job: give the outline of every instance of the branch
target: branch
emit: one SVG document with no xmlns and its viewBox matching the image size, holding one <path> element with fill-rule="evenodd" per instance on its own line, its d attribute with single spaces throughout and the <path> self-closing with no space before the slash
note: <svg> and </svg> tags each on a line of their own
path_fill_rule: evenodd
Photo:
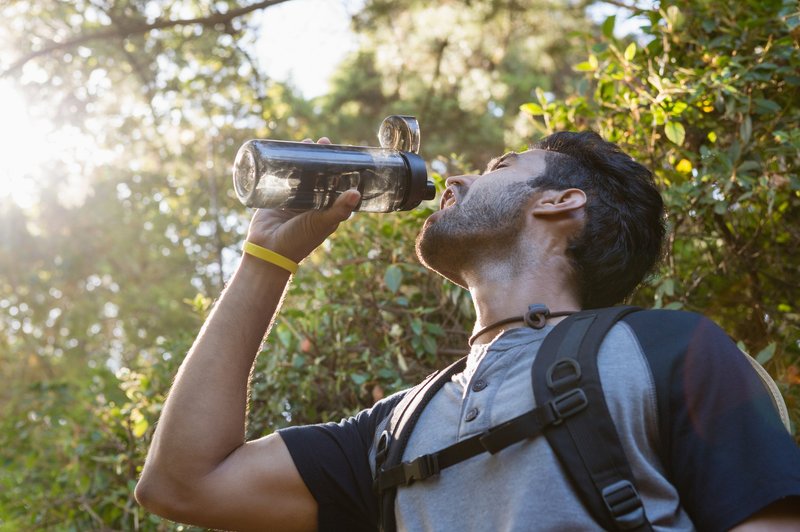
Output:
<svg viewBox="0 0 800 532">
<path fill-rule="evenodd" d="M 212 26 L 218 24 L 226 24 L 234 19 L 258 10 L 266 8 L 288 0 L 262 0 L 251 5 L 239 8 L 223 13 L 218 13 L 204 17 L 172 20 L 159 19 L 151 23 L 139 22 L 134 22 L 128 25 L 108 28 L 100 31 L 77 36 L 62 42 L 52 42 L 40 49 L 29 53 L 21 57 L 0 73 L 0 79 L 10 75 L 20 69 L 28 62 L 35 58 L 61 50 L 70 49 L 90 41 L 114 38 L 125 38 L 135 35 L 145 34 L 151 31 L 175 27 L 199 24 L 205 26 Z"/>
<path fill-rule="evenodd" d="M 646 8 L 640 7 L 636 5 L 629 5 L 624 2 L 616 0 L 600 0 L 600 3 L 608 4 L 616 7 L 622 9 L 628 10 L 637 15 L 641 14 L 645 12 L 650 11 Z"/>
</svg>

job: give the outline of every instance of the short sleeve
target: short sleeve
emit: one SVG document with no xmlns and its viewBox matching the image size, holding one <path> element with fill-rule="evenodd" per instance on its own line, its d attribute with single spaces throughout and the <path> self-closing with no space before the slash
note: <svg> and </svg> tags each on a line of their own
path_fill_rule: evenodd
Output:
<svg viewBox="0 0 800 532">
<path fill-rule="evenodd" d="M 278 431 L 284 441 L 301 476 L 318 504 L 319 531 L 375 531 L 378 526 L 378 502 L 372 488 L 372 475 L 368 456 L 378 424 L 388 416 L 395 404 L 402 398 L 402 394 L 395 394 L 372 407 L 340 422 L 286 428 Z"/>
<path fill-rule="evenodd" d="M 800 450 L 783 425 L 767 388 L 731 339 L 713 322 L 697 314 L 671 311 L 651 311 L 632 314 L 624 320 L 634 329 L 653 372 L 658 399 L 659 423 L 662 447 L 660 453 L 671 481 L 679 491 L 681 502 L 699 530 L 726 530 L 743 521 L 771 503 L 786 497 L 800 496 Z"/>
</svg>

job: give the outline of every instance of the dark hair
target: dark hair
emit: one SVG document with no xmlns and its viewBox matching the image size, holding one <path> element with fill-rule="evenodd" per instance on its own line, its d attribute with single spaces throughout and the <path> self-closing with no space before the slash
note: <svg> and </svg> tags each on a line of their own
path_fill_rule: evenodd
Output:
<svg viewBox="0 0 800 532">
<path fill-rule="evenodd" d="M 663 201 L 649 170 L 635 161 L 616 145 L 606 141 L 594 132 L 558 132 L 534 144 L 531 148 L 549 151 L 545 156 L 546 168 L 543 174 L 535 179 L 532 185 L 538 188 L 560 190 L 579 187 L 587 196 L 585 224 L 581 232 L 571 239 L 566 250 L 575 271 L 582 308 L 598 308 L 616 304 L 628 296 L 661 259 L 665 232 Z"/>
</svg>

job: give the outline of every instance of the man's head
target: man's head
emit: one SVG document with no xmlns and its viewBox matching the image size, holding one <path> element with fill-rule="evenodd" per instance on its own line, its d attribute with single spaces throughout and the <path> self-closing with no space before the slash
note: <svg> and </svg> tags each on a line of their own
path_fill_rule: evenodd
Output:
<svg viewBox="0 0 800 532">
<path fill-rule="evenodd" d="M 442 210 L 431 216 L 419 236 L 416 248 L 421 261 L 432 269 L 460 284 L 464 284 L 459 272 L 476 260 L 490 260 L 492 256 L 514 261 L 519 250 L 521 232 L 536 226 L 526 225 L 526 220 L 536 219 L 535 208 L 542 197 L 553 191 L 580 190 L 585 196 L 585 205 L 581 203 L 582 223 L 566 238 L 565 255 L 571 265 L 576 292 L 584 309 L 614 305 L 629 295 L 656 264 L 661 256 L 664 233 L 663 203 L 649 171 L 612 144 L 591 132 L 562 132 L 551 135 L 531 147 L 531 151 L 507 155 L 493 161 L 482 176 L 466 176 L 448 181 L 448 189 L 442 198 Z M 452 198 L 456 199 L 456 206 L 448 208 Z"/>
<path fill-rule="evenodd" d="M 567 254 L 575 270 L 580 298 L 584 308 L 595 308 L 616 304 L 629 295 L 661 259 L 665 231 L 663 201 L 655 185 L 650 171 L 632 159 L 614 144 L 607 142 L 593 132 L 561 132 L 552 135 L 535 144 L 532 149 L 547 150 L 547 170 L 535 179 L 535 187 L 547 189 L 579 188 L 587 194 L 586 221 L 582 231 L 569 240 Z"/>
</svg>

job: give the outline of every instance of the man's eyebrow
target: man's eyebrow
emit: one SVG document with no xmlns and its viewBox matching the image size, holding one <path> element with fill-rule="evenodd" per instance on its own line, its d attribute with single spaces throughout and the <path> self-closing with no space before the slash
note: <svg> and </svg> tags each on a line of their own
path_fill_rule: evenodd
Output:
<svg viewBox="0 0 800 532">
<path fill-rule="evenodd" d="M 502 163 L 510 159 L 512 160 L 518 158 L 518 153 L 511 151 L 513 152 L 508 152 L 499 157 L 494 158 L 488 163 L 485 171 L 483 172 L 485 173 L 493 171 L 498 166 Z"/>
</svg>

